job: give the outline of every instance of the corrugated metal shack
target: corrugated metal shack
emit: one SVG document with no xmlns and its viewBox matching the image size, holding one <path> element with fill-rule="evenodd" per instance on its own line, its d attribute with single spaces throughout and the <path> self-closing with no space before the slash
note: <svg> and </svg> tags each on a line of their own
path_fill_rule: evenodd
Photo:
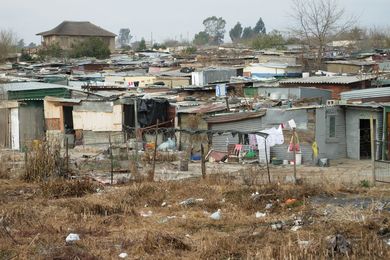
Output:
<svg viewBox="0 0 390 260">
<path fill-rule="evenodd" d="M 0 120 L 2 124 L 0 126 L 0 146 L 3 147 L 18 150 L 24 147 L 29 141 L 36 139 L 42 139 L 45 135 L 44 107 L 43 100 L 48 94 L 55 96 L 65 98 L 70 96 L 70 91 L 67 87 L 59 85 L 36 82 L 23 82 L 21 83 L 12 83 L 0 85 L 1 100 L 0 101 Z"/>
</svg>

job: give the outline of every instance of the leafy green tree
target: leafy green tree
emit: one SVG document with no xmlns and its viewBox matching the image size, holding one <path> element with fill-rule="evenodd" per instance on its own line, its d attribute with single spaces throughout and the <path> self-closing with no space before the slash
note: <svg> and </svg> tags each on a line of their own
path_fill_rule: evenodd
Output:
<svg viewBox="0 0 390 260">
<path fill-rule="evenodd" d="M 143 37 L 139 43 L 137 50 L 138 51 L 143 51 L 147 49 L 146 44 L 146 42 L 144 38 Z"/>
<path fill-rule="evenodd" d="M 86 57 L 94 57 L 100 59 L 104 59 L 109 57 L 111 53 L 109 49 L 108 44 L 99 38 L 95 37 L 88 39 L 84 41 L 82 41 L 74 45 L 70 53 L 70 56 L 75 58 Z"/>
<path fill-rule="evenodd" d="M 240 23 L 241 22 L 237 22 L 237 24 L 229 31 L 229 35 L 233 43 L 234 42 L 238 42 L 241 38 L 241 34 L 242 36 L 243 29 Z"/>
<path fill-rule="evenodd" d="M 262 34 L 262 35 L 266 34 L 266 28 L 264 23 L 261 17 L 260 18 L 253 29 L 253 32 L 256 34 Z"/>
<path fill-rule="evenodd" d="M 193 41 L 194 44 L 198 46 L 205 45 L 209 43 L 210 37 L 208 33 L 204 31 L 202 31 L 197 34 L 196 33 Z"/>
<path fill-rule="evenodd" d="M 217 18 L 216 16 L 212 16 L 205 19 L 203 22 L 205 29 L 204 31 L 209 35 L 209 43 L 211 44 L 218 45 L 222 43 L 224 38 L 226 21 L 221 17 Z"/>
<path fill-rule="evenodd" d="M 184 55 L 188 55 L 195 54 L 197 50 L 198 49 L 194 46 L 190 46 L 186 48 L 182 51 L 183 56 Z"/>
<path fill-rule="evenodd" d="M 32 42 L 28 45 L 28 48 L 35 48 L 36 46 L 36 44 Z"/>
<path fill-rule="evenodd" d="M 242 39 L 247 40 L 252 38 L 254 34 L 253 29 L 249 26 L 250 27 L 245 27 L 242 34 Z"/>
<path fill-rule="evenodd" d="M 39 50 L 38 55 L 39 57 L 40 55 L 41 59 L 46 59 L 44 58 L 51 57 L 60 58 L 64 56 L 64 52 L 61 48 L 57 42 L 51 44 L 46 47 Z"/>
<path fill-rule="evenodd" d="M 267 34 L 257 36 L 257 37 L 253 39 L 252 44 L 251 44 L 254 49 L 265 49 L 274 48 L 281 49 L 284 47 L 285 41 L 283 37 L 279 31 L 275 30 L 273 30 L 273 31 Z"/>
</svg>

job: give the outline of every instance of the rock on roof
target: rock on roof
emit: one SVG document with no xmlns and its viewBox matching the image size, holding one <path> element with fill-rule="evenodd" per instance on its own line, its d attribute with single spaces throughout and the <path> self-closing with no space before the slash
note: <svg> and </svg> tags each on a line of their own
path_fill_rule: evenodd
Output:
<svg viewBox="0 0 390 260">
<path fill-rule="evenodd" d="M 86 36 L 107 37 L 114 37 L 117 35 L 104 29 L 89 22 L 85 21 L 78 22 L 72 21 L 64 21 L 56 27 L 54 29 L 47 31 L 39 33 L 36 35 L 47 36 L 55 35 L 70 36 Z"/>
</svg>

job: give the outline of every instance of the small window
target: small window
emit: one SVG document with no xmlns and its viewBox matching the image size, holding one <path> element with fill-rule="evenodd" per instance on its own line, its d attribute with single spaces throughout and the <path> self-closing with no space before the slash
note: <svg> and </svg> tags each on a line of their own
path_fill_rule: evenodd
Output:
<svg viewBox="0 0 390 260">
<path fill-rule="evenodd" d="M 336 136 L 336 116 L 334 115 L 330 115 L 329 118 L 329 138 L 335 138 Z"/>
</svg>

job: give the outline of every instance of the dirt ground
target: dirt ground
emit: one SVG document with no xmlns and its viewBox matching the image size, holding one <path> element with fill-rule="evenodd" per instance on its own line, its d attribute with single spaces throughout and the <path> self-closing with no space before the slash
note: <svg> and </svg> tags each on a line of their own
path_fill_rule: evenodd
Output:
<svg viewBox="0 0 390 260">
<path fill-rule="evenodd" d="M 245 183 L 245 179 L 232 178 L 228 173 L 209 175 L 206 180 L 195 178 L 185 180 L 129 183 L 123 185 L 105 186 L 89 181 L 56 181 L 48 183 L 26 183 L 16 179 L 0 180 L 0 259 L 119 259 L 120 253 L 127 253 L 127 259 L 321 259 L 332 257 L 359 259 L 390 259 L 390 247 L 387 243 L 390 236 L 389 208 L 390 190 L 385 186 L 373 188 L 327 184 L 321 185 L 304 184 L 299 185 L 277 184 L 266 185 Z M 66 237 L 71 233 L 78 234 L 80 240 L 66 243 Z M 215 221 L 209 215 L 221 209 L 221 219 Z"/>
<path fill-rule="evenodd" d="M 17 178 L 18 172 L 23 171 L 23 154 L 9 154 L 2 158 L 0 180 L 0 259 L 119 259 L 121 255 L 128 259 L 325 259 L 334 258 L 365 259 L 390 259 L 390 190 L 387 184 L 371 186 L 371 162 L 346 160 L 331 162 L 331 167 L 297 166 L 298 185 L 291 184 L 292 166 L 270 166 L 271 185 L 265 167 L 255 165 L 207 163 L 207 179 L 201 179 L 200 163 L 191 162 L 188 171 L 179 171 L 178 162 L 157 162 L 155 182 L 132 181 L 129 173 L 114 174 L 116 185 L 107 185 L 110 175 L 106 169 L 107 161 L 104 157 L 94 161 L 89 158 L 72 157 L 72 173 L 79 178 L 68 180 L 56 178 L 37 183 L 28 183 Z M 77 234 L 79 241 L 65 241 L 70 234 Z M 140 165 L 140 171 L 144 172 L 151 168 L 149 164 Z M 220 219 L 213 219 L 212 216 L 220 215 Z"/>
</svg>

